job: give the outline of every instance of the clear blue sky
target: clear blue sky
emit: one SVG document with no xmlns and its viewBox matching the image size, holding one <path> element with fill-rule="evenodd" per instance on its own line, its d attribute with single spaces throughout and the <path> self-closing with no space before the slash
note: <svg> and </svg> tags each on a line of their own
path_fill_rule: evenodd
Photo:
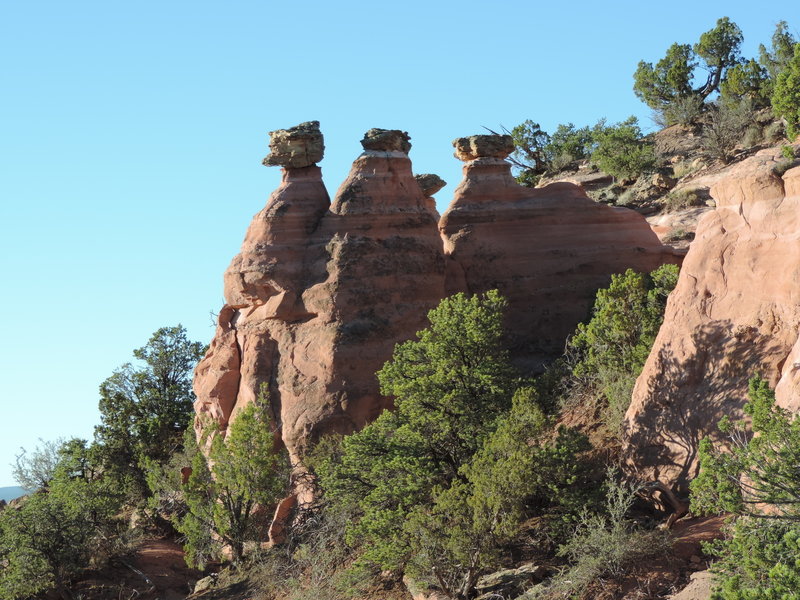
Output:
<svg viewBox="0 0 800 600">
<path fill-rule="evenodd" d="M 233 1 L 45 2 L 6 2 L 0 12 L 0 229 L 0 260 L 3 291 L 0 300 L 0 486 L 13 484 L 8 466 L 20 446 L 34 448 L 38 438 L 89 437 L 98 421 L 97 386 L 160 326 L 184 323 L 193 338 L 208 343 L 213 333 L 210 314 L 222 305 L 222 273 L 239 246 L 249 221 L 279 182 L 279 170 L 259 165 L 268 147 L 267 131 L 319 119 L 326 139 L 326 157 L 320 165 L 332 196 L 359 152 L 362 133 L 371 127 L 400 128 L 410 132 L 415 172 L 435 172 L 449 182 L 437 199 L 444 210 L 460 177 L 460 163 L 452 157 L 451 139 L 533 119 L 551 132 L 558 123 L 592 124 L 603 116 L 615 122 L 635 113 L 649 128 L 649 112 L 631 93 L 631 75 L 640 59 L 656 61 L 673 41 L 692 43 L 722 16 L 729 16 L 744 30 L 744 55 L 754 55 L 759 41 L 768 42 L 777 21 L 787 19 L 796 34 L 800 23 L 796 0 L 765 3 L 679 0 L 659 5 L 644 2 L 408 1 L 398 3 Z"/>
</svg>

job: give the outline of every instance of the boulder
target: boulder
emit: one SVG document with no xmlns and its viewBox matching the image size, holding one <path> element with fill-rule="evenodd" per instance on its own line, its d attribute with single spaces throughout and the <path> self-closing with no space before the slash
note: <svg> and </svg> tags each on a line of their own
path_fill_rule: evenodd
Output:
<svg viewBox="0 0 800 600">
<path fill-rule="evenodd" d="M 779 149 L 766 150 L 727 169 L 710 189 L 718 208 L 702 216 L 679 277 L 678 284 L 668 300 L 665 317 L 651 353 L 636 384 L 626 417 L 625 448 L 628 464 L 641 478 L 656 479 L 682 490 L 697 473 L 697 448 L 702 437 L 718 438 L 717 422 L 724 416 L 740 419 L 747 396 L 747 380 L 758 373 L 774 386 L 780 381 L 780 397 L 785 405 L 797 411 L 797 371 L 800 366 L 800 349 L 797 344 L 800 321 L 800 182 L 800 165 L 785 171 L 775 170 L 781 162 Z"/>
<path fill-rule="evenodd" d="M 398 130 L 389 130 L 377 128 L 372 128 L 366 132 L 364 138 L 360 141 L 365 151 L 388 152 L 398 152 L 407 155 L 411 147 L 409 133 Z"/>
<path fill-rule="evenodd" d="M 529 563 L 513 569 L 505 569 L 481 577 L 476 584 L 476 593 L 478 598 L 483 598 L 487 600 L 492 597 L 515 598 L 523 593 L 534 584 L 542 582 L 553 570 L 533 563 Z"/>
<path fill-rule="evenodd" d="M 458 138 L 452 142 L 455 149 L 455 157 L 462 161 L 469 161 L 481 158 L 491 158 L 504 159 L 510 155 L 514 150 L 513 138 L 509 135 L 476 135 Z"/>
<path fill-rule="evenodd" d="M 418 174 L 414 176 L 421 189 L 426 197 L 429 197 L 434 195 L 448 184 L 436 174 Z"/>
<path fill-rule="evenodd" d="M 324 145 L 323 136 L 320 130 L 318 121 L 310 121 L 288 129 L 269 132 L 270 138 L 270 154 L 263 161 L 264 166 L 280 166 L 288 168 L 298 168 L 311 166 L 322 160 L 324 152 Z"/>
</svg>

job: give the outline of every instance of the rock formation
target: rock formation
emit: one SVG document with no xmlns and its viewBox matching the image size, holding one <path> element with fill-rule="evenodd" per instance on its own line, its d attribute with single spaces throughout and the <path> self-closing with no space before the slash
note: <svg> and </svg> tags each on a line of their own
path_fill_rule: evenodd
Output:
<svg viewBox="0 0 800 600">
<path fill-rule="evenodd" d="M 800 236 L 800 167 L 791 168 L 781 175 L 779 150 L 764 150 L 727 170 L 710 189 L 718 208 L 703 216 L 682 268 L 677 286 L 669 298 L 664 323 L 634 391 L 632 402 L 626 416 L 626 451 L 629 463 L 644 477 L 683 487 L 697 473 L 697 445 L 704 436 L 717 434 L 716 424 L 723 416 L 740 417 L 747 391 L 747 379 L 758 373 L 779 387 L 780 402 L 796 411 L 800 406 L 800 341 Z"/>
<path fill-rule="evenodd" d="M 409 136 L 403 131 L 371 129 L 362 140 L 363 150 L 331 203 L 316 162 L 322 158 L 323 139 L 316 121 L 271 133 L 270 154 L 263 163 L 283 166 L 283 180 L 248 228 L 241 250 L 224 274 L 226 304 L 220 312 L 218 329 L 206 355 L 197 368 L 194 381 L 199 428 L 210 417 L 224 429 L 239 409 L 262 395 L 267 396 L 276 428 L 294 461 L 300 461 L 308 444 L 326 432 L 349 433 L 365 425 L 392 403 L 380 394 L 375 373 L 391 356 L 393 347 L 427 325 L 426 315 L 446 294 L 500 289 L 510 300 L 509 324 L 516 341 L 515 355 L 523 365 L 532 365 L 561 353 L 566 337 L 587 314 L 597 289 L 607 284 L 612 274 L 630 267 L 647 271 L 678 258 L 659 242 L 642 217 L 633 211 L 596 204 L 577 185 L 557 184 L 535 190 L 517 186 L 504 159 L 513 148 L 508 136 L 476 136 L 456 140 L 457 155 L 468 162 L 451 206 L 438 224 L 431 196 L 444 183 L 434 175 L 415 178 L 411 169 Z"/>
<path fill-rule="evenodd" d="M 454 140 L 455 156 L 465 162 L 464 178 L 456 190 L 454 198 L 439 224 L 447 257 L 447 294 L 463 291 L 474 293 L 496 288 L 509 300 L 508 327 L 513 337 L 513 354 L 520 365 L 534 368 L 562 352 L 565 341 L 577 324 L 588 316 L 596 291 L 608 284 L 611 274 L 622 272 L 628 268 L 648 272 L 667 262 L 679 262 L 679 256 L 663 246 L 642 217 L 631 210 L 594 203 L 580 187 L 569 183 L 555 183 L 542 188 L 531 189 L 518 185 L 510 173 L 510 164 L 503 159 L 513 151 L 511 136 L 479 135 Z"/>
<path fill-rule="evenodd" d="M 294 461 L 299 460 L 308 441 L 328 431 L 349 433 L 373 419 L 390 402 L 379 394 L 374 374 L 391 355 L 394 345 L 424 327 L 426 313 L 444 296 L 444 261 L 435 219 L 426 205 L 426 197 L 412 175 L 407 133 L 390 130 L 369 130 L 362 143 L 366 151 L 358 157 L 331 205 L 317 166 L 311 163 L 322 158 L 322 138 L 316 122 L 272 133 L 271 152 L 263 163 L 283 166 L 283 181 L 250 225 L 241 250 L 225 273 L 225 305 L 220 313 L 217 331 L 207 354 L 197 368 L 195 378 L 196 410 L 200 416 L 209 415 L 224 428 L 237 410 L 267 391 L 274 420 Z"/>
<path fill-rule="evenodd" d="M 445 181 L 441 179 L 438 175 L 432 174 L 416 174 L 415 178 L 426 197 L 426 205 L 431 213 L 437 221 L 440 217 L 433 196 L 445 186 L 447 185 Z"/>
</svg>

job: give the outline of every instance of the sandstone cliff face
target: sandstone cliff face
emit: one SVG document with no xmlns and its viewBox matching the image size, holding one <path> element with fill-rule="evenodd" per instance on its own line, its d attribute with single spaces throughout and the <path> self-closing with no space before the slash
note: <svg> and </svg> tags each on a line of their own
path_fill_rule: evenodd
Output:
<svg viewBox="0 0 800 600">
<path fill-rule="evenodd" d="M 428 200 L 411 172 L 408 136 L 400 131 L 370 130 L 362 143 L 365 148 L 331 204 L 318 167 L 308 162 L 321 159 L 318 123 L 312 123 L 273 133 L 272 153 L 264 163 L 284 165 L 283 181 L 250 225 L 239 255 L 234 258 L 225 275 L 225 305 L 219 315 L 219 325 L 208 353 L 195 373 L 196 410 L 200 416 L 208 415 L 225 427 L 238 409 L 256 399 L 265 385 L 276 424 L 293 459 L 298 461 L 308 441 L 327 431 L 347 433 L 363 426 L 390 403 L 379 394 L 374 374 L 390 356 L 394 345 L 424 327 L 426 313 L 444 296 L 444 263 L 435 219 L 428 206 Z"/>
<path fill-rule="evenodd" d="M 391 401 L 380 395 L 375 373 L 391 356 L 393 347 L 427 325 L 426 315 L 444 296 L 461 291 L 475 293 L 497 288 L 511 301 L 508 322 L 515 339 L 515 355 L 520 365 L 531 366 L 561 353 L 566 337 L 587 315 L 597 289 L 607 284 L 611 274 L 630 268 L 648 271 L 679 258 L 659 243 L 643 218 L 633 211 L 596 204 L 575 184 L 557 184 L 536 191 L 516 185 L 503 158 L 513 149 L 507 136 L 476 136 L 456 140 L 457 155 L 468 162 L 453 202 L 439 223 L 431 195 L 445 183 L 436 177 L 412 175 L 408 135 L 398 130 L 369 130 L 362 141 L 364 149 L 331 203 L 317 166 L 323 144 L 317 123 L 307 123 L 291 129 L 272 132 L 271 153 L 264 164 L 284 166 L 283 181 L 251 223 L 240 251 L 225 273 L 225 304 L 209 352 L 197 367 L 194 384 L 199 428 L 207 415 L 225 428 L 239 409 L 267 392 L 274 422 L 294 461 L 300 461 L 308 444 L 326 432 L 351 433 L 376 417 Z"/>
<path fill-rule="evenodd" d="M 609 283 L 611 274 L 623 272 L 628 268 L 648 272 L 667 262 L 679 262 L 680 256 L 662 245 L 643 218 L 632 210 L 594 203 L 580 186 L 569 183 L 556 183 L 537 189 L 521 187 L 512 177 L 509 163 L 503 160 L 514 149 L 510 136 L 487 136 L 460 138 L 454 142 L 457 158 L 466 161 L 463 180 L 455 191 L 455 196 L 439 223 L 447 258 L 447 294 L 463 291 L 473 294 L 496 288 L 509 300 L 507 325 L 512 337 L 512 354 L 520 366 L 534 368 L 563 352 L 565 341 L 579 322 L 587 318 L 597 290 Z"/>
<path fill-rule="evenodd" d="M 747 379 L 758 373 L 775 385 L 781 377 L 780 401 L 796 410 L 800 407 L 798 388 L 800 360 L 800 216 L 800 166 L 789 170 L 781 177 L 774 169 L 782 161 L 777 150 L 763 151 L 728 170 L 710 189 L 718 208 L 701 218 L 695 239 L 683 263 L 677 287 L 669 298 L 664 323 L 636 386 L 626 418 L 626 451 L 629 463 L 643 476 L 683 487 L 697 473 L 697 446 L 702 437 L 716 434 L 716 424 L 722 416 L 741 417 L 741 408 L 746 401 Z"/>
</svg>

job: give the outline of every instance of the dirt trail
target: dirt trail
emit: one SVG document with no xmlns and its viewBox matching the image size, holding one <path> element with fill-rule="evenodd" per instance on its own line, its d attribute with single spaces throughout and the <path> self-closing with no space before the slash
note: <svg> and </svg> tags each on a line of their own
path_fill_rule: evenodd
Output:
<svg viewBox="0 0 800 600">
<path fill-rule="evenodd" d="M 189 568 L 185 563 L 183 550 L 178 544 L 171 540 L 161 539 L 148 539 L 143 541 L 137 549 L 131 561 L 132 565 L 146 575 L 155 587 L 154 591 L 146 595 L 159 598 L 161 600 L 182 600 L 191 593 L 194 584 L 201 576 L 197 571 Z"/>
<path fill-rule="evenodd" d="M 101 568 L 87 571 L 73 586 L 73 594 L 86 600 L 184 600 L 193 590 L 195 582 L 201 578 L 203 574 L 186 566 L 183 549 L 175 542 L 167 539 L 147 538 L 141 541 L 133 553 L 124 558 L 112 559 L 110 563 Z"/>
</svg>

